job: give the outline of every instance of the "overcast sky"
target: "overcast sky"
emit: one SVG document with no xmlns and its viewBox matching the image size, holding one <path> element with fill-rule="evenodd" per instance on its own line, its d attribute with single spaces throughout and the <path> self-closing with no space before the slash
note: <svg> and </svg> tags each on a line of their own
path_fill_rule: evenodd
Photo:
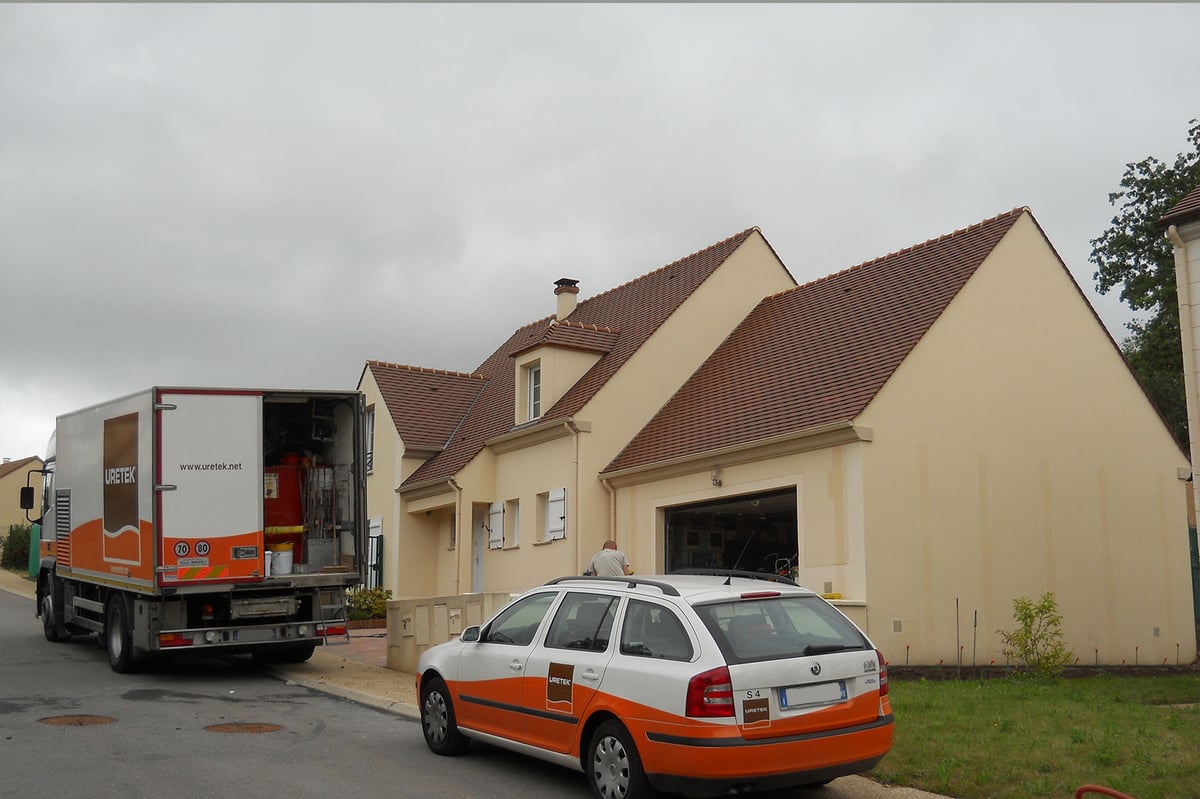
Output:
<svg viewBox="0 0 1200 799">
<path fill-rule="evenodd" d="M 751 226 L 758 226 L 801 283 L 1027 204 L 1116 340 L 1132 317 L 1115 296 L 1095 294 L 1089 244 L 1116 213 L 1107 200 L 1129 163 L 1153 155 L 1168 161 L 1187 146 L 1188 120 L 1200 116 L 1196 42 L 1200 4 L 936 5 L 121 5 L 0 5 L 0 457 L 42 455 L 57 414 L 156 385 L 354 388 L 367 359 L 470 372 L 517 327 L 554 312 L 553 280 L 576 278 L 584 300 Z"/>
</svg>

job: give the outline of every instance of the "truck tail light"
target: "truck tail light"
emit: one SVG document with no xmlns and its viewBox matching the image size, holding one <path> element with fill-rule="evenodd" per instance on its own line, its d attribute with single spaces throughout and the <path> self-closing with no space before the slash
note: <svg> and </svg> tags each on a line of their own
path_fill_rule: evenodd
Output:
<svg viewBox="0 0 1200 799">
<path fill-rule="evenodd" d="M 732 717 L 735 715 L 733 701 L 732 683 L 730 673 L 726 667 L 720 667 L 691 677 L 689 682 L 686 697 L 686 713 L 687 717 L 702 718 Z"/>
<path fill-rule="evenodd" d="M 190 646 L 194 643 L 191 638 L 177 633 L 164 633 L 159 635 L 159 644 L 160 648 L 166 648 L 186 646 Z"/>
<path fill-rule="evenodd" d="M 331 636 L 345 636 L 347 633 L 347 628 L 343 625 L 326 625 L 318 629 L 318 635 Z"/>
</svg>

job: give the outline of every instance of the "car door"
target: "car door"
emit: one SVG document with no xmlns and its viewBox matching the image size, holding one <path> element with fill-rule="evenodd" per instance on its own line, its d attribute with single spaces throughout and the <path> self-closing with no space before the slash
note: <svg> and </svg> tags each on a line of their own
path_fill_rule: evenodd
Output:
<svg viewBox="0 0 1200 799">
<path fill-rule="evenodd" d="M 535 746 L 558 752 L 570 752 L 580 729 L 579 722 L 603 681 L 605 670 L 615 648 L 611 638 L 620 599 L 619 595 L 594 591 L 572 591 L 566 593 L 558 605 L 541 644 L 535 647 L 527 662 L 523 699 L 526 712 L 528 742 Z"/>
<path fill-rule="evenodd" d="M 524 740 L 526 727 L 522 699 L 525 669 L 539 631 L 548 612 L 559 595 L 554 590 L 527 595 L 507 607 L 481 628 L 479 640 L 464 645 L 458 657 L 458 677 L 453 690 L 457 695 L 457 720 L 460 726 L 515 740 Z"/>
</svg>

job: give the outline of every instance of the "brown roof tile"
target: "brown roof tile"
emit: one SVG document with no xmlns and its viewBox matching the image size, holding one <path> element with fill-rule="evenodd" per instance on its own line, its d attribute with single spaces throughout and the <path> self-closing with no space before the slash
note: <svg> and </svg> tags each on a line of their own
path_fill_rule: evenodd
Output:
<svg viewBox="0 0 1200 799">
<path fill-rule="evenodd" d="M 421 368 L 371 360 L 365 366 L 372 372 L 390 416 L 406 446 L 421 449 L 441 450 L 461 423 L 487 383 L 482 375 Z"/>
<path fill-rule="evenodd" d="M 608 327 L 573 322 L 568 319 L 561 321 L 552 321 L 542 334 L 530 343 L 513 353 L 514 356 L 539 346 L 545 345 L 597 352 L 607 352 L 611 350 L 621 332 Z"/>
<path fill-rule="evenodd" d="M 1200 218 L 1200 186 L 1197 186 L 1185 196 L 1162 217 L 1157 224 L 1164 229 L 1171 224 L 1179 224 Z"/>
<path fill-rule="evenodd" d="M 616 336 L 605 345 L 610 348 L 589 371 L 542 416 L 542 423 L 560 421 L 576 413 L 659 327 L 757 228 L 750 228 L 738 234 L 599 295 L 580 302 L 570 316 L 570 331 L 581 325 L 608 329 Z M 429 460 L 405 481 L 406 487 L 450 478 L 480 452 L 487 440 L 514 429 L 515 373 L 510 357 L 546 339 L 557 322 L 551 316 L 521 327 L 476 370 L 487 380 L 476 404 L 445 450 Z"/>
<path fill-rule="evenodd" d="M 34 462 L 41 463 L 41 459 L 35 456 L 27 457 L 5 463 L 0 463 L 0 479 L 23 468 Z"/>
<path fill-rule="evenodd" d="M 657 463 L 854 419 L 868 404 L 1007 231 L 1026 209 L 1020 208 L 956 232 L 865 263 L 763 300 L 605 470 L 611 472 Z"/>
</svg>

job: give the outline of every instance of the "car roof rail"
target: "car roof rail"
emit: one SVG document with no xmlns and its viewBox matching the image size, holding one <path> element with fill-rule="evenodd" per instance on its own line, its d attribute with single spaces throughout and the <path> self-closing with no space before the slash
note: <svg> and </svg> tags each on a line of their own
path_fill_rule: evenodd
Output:
<svg viewBox="0 0 1200 799">
<path fill-rule="evenodd" d="M 544 584 L 551 585 L 567 581 L 588 581 L 619 582 L 630 588 L 634 588 L 640 585 L 645 585 L 659 588 L 665 596 L 680 596 L 678 589 L 669 583 L 640 577 L 628 576 L 623 577 L 619 576 L 584 576 L 565 576 L 552 579 Z"/>
<path fill-rule="evenodd" d="M 776 582 L 797 587 L 801 587 L 798 583 L 787 577 L 772 572 L 759 572 L 725 569 L 685 568 L 672 571 L 671 574 L 686 575 L 719 576 L 729 578 L 735 577 Z"/>
</svg>

